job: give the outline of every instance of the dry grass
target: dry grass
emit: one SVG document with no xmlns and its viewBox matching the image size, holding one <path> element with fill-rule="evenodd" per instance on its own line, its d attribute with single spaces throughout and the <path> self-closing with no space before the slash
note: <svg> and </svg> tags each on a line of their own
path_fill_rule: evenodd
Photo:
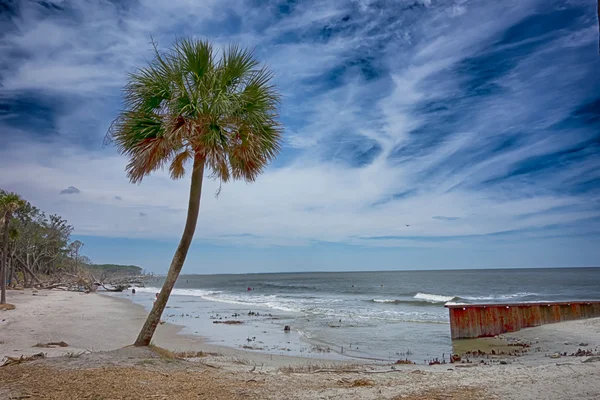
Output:
<svg viewBox="0 0 600 400">
<path fill-rule="evenodd" d="M 214 352 L 192 351 L 171 351 L 167 349 L 157 346 L 151 343 L 148 347 L 151 351 L 158 355 L 161 359 L 166 360 L 184 360 L 194 358 L 204 358 L 210 356 L 219 356 L 219 354 Z"/>
<path fill-rule="evenodd" d="M 38 343 L 32 347 L 47 348 L 63 347 L 67 347 L 69 346 L 66 342 L 62 341 L 58 342 Z"/>
<path fill-rule="evenodd" d="M 243 358 L 242 358 L 238 356 L 234 356 L 236 357 L 232 357 L 232 363 L 240 365 L 253 365 L 253 364 L 250 360 Z"/>
<path fill-rule="evenodd" d="M 167 349 L 157 346 L 151 343 L 148 347 L 151 351 L 158 355 L 161 359 L 166 360 L 173 360 L 180 359 L 177 355 L 177 354 Z"/>
<path fill-rule="evenodd" d="M 285 366 L 279 368 L 279 372 L 286 373 L 305 373 L 328 372 L 355 372 L 360 371 L 362 367 L 357 364 L 335 364 L 313 363 L 310 362 L 306 364 Z"/>
<path fill-rule="evenodd" d="M 66 357 L 71 358 L 78 358 L 87 353 L 85 352 L 68 352 L 66 355 Z"/>
<path fill-rule="evenodd" d="M 91 369 L 61 370 L 59 374 L 55 368 L 31 365 L 18 365 L 0 369 L 0 387 L 9 390 L 12 398 L 30 398 L 52 400 L 77 399 L 126 399 L 137 400 L 145 398 L 162 399 L 234 399 L 249 398 L 225 380 L 210 376 L 210 372 L 198 372 L 178 371 L 167 373 L 135 367 L 108 367 Z"/>
<path fill-rule="evenodd" d="M 208 353 L 201 351 L 180 351 L 176 352 L 172 352 L 175 358 L 180 359 L 198 358 L 202 358 L 210 356 L 214 356 L 217 354 L 215 353 Z"/>
<path fill-rule="evenodd" d="M 361 378 L 360 378 L 352 381 L 350 385 L 352 387 L 363 387 L 374 386 L 374 382 L 372 380 Z"/>
<path fill-rule="evenodd" d="M 15 305 L 7 303 L 5 304 L 0 304 L 0 310 L 4 310 L 5 311 L 10 310 L 14 310 L 16 308 Z"/>
<path fill-rule="evenodd" d="M 394 397 L 393 400 L 495 400 L 499 398 L 491 395 L 482 389 L 481 388 L 465 387 L 449 387 L 451 388 L 439 389 L 429 389 L 416 393 Z"/>
<path fill-rule="evenodd" d="M 0 368 L 0 398 L 30 398 L 51 400 L 84 399 L 179 399 L 183 400 L 194 399 L 272 399 L 293 398 L 298 399 L 325 398 L 333 394 L 335 398 L 356 399 L 364 397 L 373 398 L 389 398 L 400 392 L 407 393 L 393 398 L 397 400 L 478 400 L 495 399 L 479 388 L 450 386 L 440 389 L 433 389 L 422 382 L 422 377 L 404 373 L 398 381 L 382 375 L 367 378 L 360 375 L 342 373 L 348 371 L 349 365 L 307 364 L 300 369 L 296 367 L 290 370 L 309 373 L 290 376 L 273 373 L 252 373 L 205 367 L 202 363 L 172 363 L 171 359 L 157 356 L 151 359 L 129 360 L 133 357 L 143 357 L 148 355 L 142 351 L 134 352 L 122 349 L 114 354 L 111 362 L 128 362 L 128 365 L 110 365 L 94 362 L 95 358 L 93 353 L 83 357 L 74 364 L 64 362 L 65 358 L 49 359 Z M 388 393 L 384 397 L 380 396 L 382 388 Z M 171 354 L 158 350 L 165 357 Z M 320 375 L 314 372 L 328 372 Z"/>
</svg>

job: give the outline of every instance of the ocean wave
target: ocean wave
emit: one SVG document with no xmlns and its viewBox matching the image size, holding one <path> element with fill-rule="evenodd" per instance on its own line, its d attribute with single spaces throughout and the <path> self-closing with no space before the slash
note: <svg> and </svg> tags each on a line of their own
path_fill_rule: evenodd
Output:
<svg viewBox="0 0 600 400">
<path fill-rule="evenodd" d="M 480 296 L 461 296 L 460 299 L 474 301 L 499 301 L 515 299 L 515 298 L 534 297 L 540 296 L 540 293 L 524 292 L 517 292 L 519 293 L 505 294 L 496 295 Z"/>
<path fill-rule="evenodd" d="M 190 296 L 198 297 L 202 297 L 214 295 L 222 293 L 222 291 L 211 290 L 193 289 L 180 289 L 176 288 L 172 290 L 171 295 Z M 144 293 L 157 293 L 161 291 L 161 288 L 153 287 L 142 287 L 138 288 L 135 288 L 137 292 Z"/>
<path fill-rule="evenodd" d="M 395 304 L 403 301 L 399 300 L 395 300 L 379 299 L 373 299 L 368 301 L 371 301 L 369 302 L 382 303 L 393 303 Z"/>
<path fill-rule="evenodd" d="M 444 303 L 455 300 L 458 297 L 454 296 L 447 296 L 435 294 L 421 293 L 417 293 L 413 298 L 415 299 L 422 300 L 433 303 Z"/>
<path fill-rule="evenodd" d="M 316 290 L 317 288 L 316 286 L 312 285 L 296 283 L 271 282 L 270 282 L 263 282 L 257 285 L 258 287 L 263 288 L 289 289 L 292 290 Z"/>
<path fill-rule="evenodd" d="M 238 295 L 228 294 L 221 291 L 197 289 L 173 289 L 170 295 L 179 296 L 190 296 L 199 297 L 205 300 L 238 305 L 249 306 L 247 307 L 260 306 L 270 308 L 286 312 L 301 312 L 301 309 L 292 305 L 278 303 L 274 301 L 278 297 L 275 295 Z M 153 293 L 159 292 L 160 288 L 150 287 L 135 289 L 140 292 Z"/>
<path fill-rule="evenodd" d="M 198 297 L 204 300 L 230 304 L 244 307 L 250 310 L 257 306 L 290 313 L 300 313 L 317 317 L 353 319 L 360 320 L 381 320 L 392 321 L 446 323 L 447 317 L 445 313 L 418 312 L 399 309 L 393 310 L 387 310 L 379 308 L 368 308 L 360 307 L 358 303 L 354 300 L 335 298 L 308 298 L 304 299 L 283 297 L 283 296 L 250 293 L 231 293 L 213 290 L 193 289 L 173 289 L 172 296 L 189 296 Z M 159 292 L 160 288 L 150 287 L 139 288 L 139 293 L 154 293 Z"/>
<path fill-rule="evenodd" d="M 384 304 L 399 305 L 404 305 L 425 306 L 438 306 L 441 304 L 434 302 L 425 300 L 413 299 L 404 299 L 406 300 L 398 299 L 374 299 L 370 300 L 366 300 L 367 302 L 374 303 Z"/>
<path fill-rule="evenodd" d="M 447 296 L 435 294 L 422 293 L 420 292 L 415 294 L 409 299 L 373 299 L 368 301 L 373 303 L 390 304 L 397 304 L 420 305 L 437 305 L 449 302 L 459 298 L 455 296 Z"/>
</svg>

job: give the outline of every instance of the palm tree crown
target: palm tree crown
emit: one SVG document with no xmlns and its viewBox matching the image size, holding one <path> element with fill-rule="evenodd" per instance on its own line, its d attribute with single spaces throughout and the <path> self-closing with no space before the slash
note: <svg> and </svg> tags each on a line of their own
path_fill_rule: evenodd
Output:
<svg viewBox="0 0 600 400">
<path fill-rule="evenodd" d="M 7 193 L 0 196 L 0 216 L 4 217 L 5 215 L 10 216 L 15 212 L 25 205 L 25 201 L 16 193 Z"/>
<path fill-rule="evenodd" d="M 200 161 L 211 169 L 213 176 L 225 182 L 232 178 L 253 181 L 279 151 L 282 133 L 278 120 L 279 93 L 271 83 L 272 74 L 268 68 L 261 66 L 250 52 L 233 45 L 223 50 L 218 58 L 210 42 L 193 39 L 177 40 L 169 52 L 161 53 L 154 45 L 155 57 L 147 66 L 131 74 L 124 90 L 125 107 L 109 130 L 107 138 L 114 141 L 120 153 L 128 155 L 127 176 L 136 184 L 153 171 L 168 166 L 172 179 L 181 178 L 185 173 L 185 165 L 188 160 Z"/>
</svg>

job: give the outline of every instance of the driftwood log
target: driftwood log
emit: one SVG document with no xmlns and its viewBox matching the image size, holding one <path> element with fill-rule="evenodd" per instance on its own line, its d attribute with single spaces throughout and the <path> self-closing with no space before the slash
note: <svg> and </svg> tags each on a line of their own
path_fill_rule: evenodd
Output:
<svg viewBox="0 0 600 400">
<path fill-rule="evenodd" d="M 3 367 L 15 364 L 19 364 L 23 362 L 31 361 L 39 359 L 45 358 L 45 353 L 40 352 L 31 356 L 26 356 L 22 355 L 21 357 L 6 357 L 6 358 L 5 362 L 0 366 Z"/>
<path fill-rule="evenodd" d="M 128 289 L 128 286 L 126 285 L 118 285 L 113 288 L 107 288 L 103 283 L 102 286 L 106 291 L 115 292 L 123 292 L 123 291 Z"/>
</svg>

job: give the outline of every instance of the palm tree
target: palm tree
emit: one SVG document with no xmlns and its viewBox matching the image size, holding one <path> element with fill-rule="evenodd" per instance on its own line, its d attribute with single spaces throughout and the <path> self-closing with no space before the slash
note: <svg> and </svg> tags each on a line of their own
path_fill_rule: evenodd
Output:
<svg viewBox="0 0 600 400">
<path fill-rule="evenodd" d="M 25 201 L 20 196 L 15 193 L 4 193 L 0 198 L 0 214 L 2 215 L 3 237 L 3 246 L 1 263 L 0 268 L 0 304 L 6 304 L 7 268 L 10 223 L 13 213 L 25 206 Z"/>
<path fill-rule="evenodd" d="M 182 268 L 196 228 L 205 169 L 210 170 L 211 176 L 225 182 L 231 179 L 242 179 L 252 183 L 280 150 L 282 130 L 278 120 L 279 95 L 272 82 L 272 72 L 266 67 L 260 65 L 251 52 L 233 45 L 222 50 L 219 57 L 210 42 L 196 39 L 176 40 L 170 51 L 160 52 L 154 43 L 154 60 L 130 75 L 124 90 L 124 109 L 110 127 L 107 138 L 115 143 L 119 152 L 130 159 L 125 171 L 132 183 L 138 183 L 153 171 L 168 167 L 172 180 L 184 177 L 187 164 L 191 163 L 191 183 L 185 228 L 159 295 L 135 343 L 136 346 L 147 346 L 150 342 L 172 290 Z"/>
</svg>

